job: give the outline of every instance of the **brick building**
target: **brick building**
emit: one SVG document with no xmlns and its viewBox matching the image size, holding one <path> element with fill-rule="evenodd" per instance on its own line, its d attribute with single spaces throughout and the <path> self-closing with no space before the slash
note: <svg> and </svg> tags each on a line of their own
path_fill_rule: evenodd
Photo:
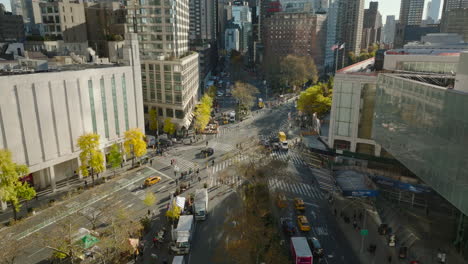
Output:
<svg viewBox="0 0 468 264">
<path fill-rule="evenodd" d="M 324 50 L 326 35 L 326 15 L 307 13 L 275 13 L 265 19 L 265 31 L 264 35 L 265 51 L 265 56 L 278 56 L 282 57 L 290 54 L 298 56 L 309 56 L 313 58 L 315 63 L 319 68 L 322 66 L 324 57 Z"/>
</svg>

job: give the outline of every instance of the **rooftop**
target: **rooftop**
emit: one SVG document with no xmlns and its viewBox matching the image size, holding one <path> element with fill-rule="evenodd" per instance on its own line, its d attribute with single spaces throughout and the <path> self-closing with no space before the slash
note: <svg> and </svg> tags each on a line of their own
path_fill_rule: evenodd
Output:
<svg viewBox="0 0 468 264">
<path fill-rule="evenodd" d="M 343 68 L 337 71 L 337 73 L 353 74 L 374 75 L 378 75 L 375 71 L 374 66 L 375 58 L 373 57 L 356 63 Z"/>
</svg>

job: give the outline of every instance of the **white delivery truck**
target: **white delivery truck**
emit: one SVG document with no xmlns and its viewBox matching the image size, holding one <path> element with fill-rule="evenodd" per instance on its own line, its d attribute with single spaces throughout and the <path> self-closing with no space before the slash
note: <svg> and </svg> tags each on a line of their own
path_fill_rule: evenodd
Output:
<svg viewBox="0 0 468 264">
<path fill-rule="evenodd" d="M 207 216 L 208 212 L 208 193 L 207 189 L 203 188 L 204 189 L 199 189 L 195 190 L 194 200 L 193 207 L 193 211 L 196 220 L 205 220 Z"/>
<path fill-rule="evenodd" d="M 194 219 L 193 215 L 181 215 L 179 218 L 178 224 L 176 229 L 172 230 L 172 236 L 173 240 L 170 245 L 170 250 L 176 254 L 188 254 L 190 250 L 190 244 L 194 230 Z"/>
</svg>

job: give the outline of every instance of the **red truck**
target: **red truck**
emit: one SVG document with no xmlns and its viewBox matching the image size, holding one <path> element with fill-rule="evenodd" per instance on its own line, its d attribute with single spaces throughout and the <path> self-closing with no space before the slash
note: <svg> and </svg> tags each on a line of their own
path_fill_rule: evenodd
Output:
<svg viewBox="0 0 468 264">
<path fill-rule="evenodd" d="M 292 237 L 291 240 L 291 249 L 294 262 L 292 263 L 297 264 L 312 264 L 313 262 L 313 256 L 306 239 L 305 237 Z"/>
</svg>

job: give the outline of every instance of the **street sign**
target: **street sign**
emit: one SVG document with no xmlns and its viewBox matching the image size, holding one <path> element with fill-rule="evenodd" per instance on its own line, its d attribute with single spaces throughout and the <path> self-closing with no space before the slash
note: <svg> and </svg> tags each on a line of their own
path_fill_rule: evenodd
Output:
<svg viewBox="0 0 468 264">
<path fill-rule="evenodd" d="M 362 236 L 367 236 L 369 233 L 370 232 L 366 229 L 362 229 L 361 228 L 360 233 Z"/>
</svg>

